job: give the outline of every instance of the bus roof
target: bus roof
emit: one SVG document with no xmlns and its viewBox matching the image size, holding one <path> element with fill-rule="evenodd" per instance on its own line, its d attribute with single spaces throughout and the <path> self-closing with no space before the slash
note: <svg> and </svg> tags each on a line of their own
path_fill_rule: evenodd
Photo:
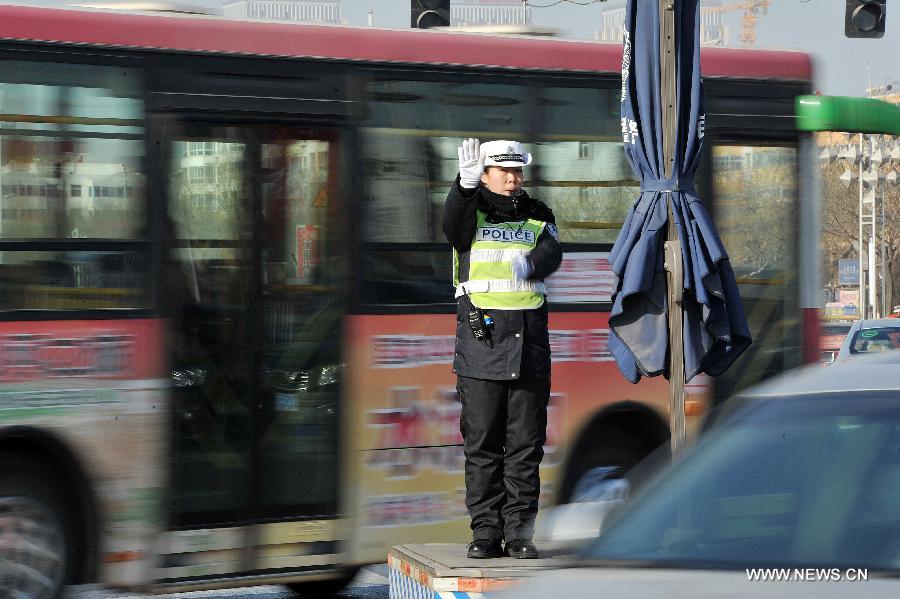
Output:
<svg viewBox="0 0 900 599">
<path fill-rule="evenodd" d="M 57 43 L 95 46 L 224 54 L 298 57 L 395 63 L 485 66 L 502 68 L 613 73 L 621 70 L 621 44 L 425 30 L 392 30 L 356 27 L 258 22 L 197 16 L 133 14 L 103 11 L 55 9 L 6 5 L 0 7 L 0 40 Z M 705 76 L 763 79 L 810 80 L 812 75 L 811 58 L 805 53 L 703 48 L 702 67 Z"/>
<path fill-rule="evenodd" d="M 900 135 L 900 107 L 877 99 L 860 97 L 806 95 L 797 97 L 796 104 L 797 125 L 799 130 L 810 131 L 820 131 L 876 133 L 895 135 Z"/>
</svg>

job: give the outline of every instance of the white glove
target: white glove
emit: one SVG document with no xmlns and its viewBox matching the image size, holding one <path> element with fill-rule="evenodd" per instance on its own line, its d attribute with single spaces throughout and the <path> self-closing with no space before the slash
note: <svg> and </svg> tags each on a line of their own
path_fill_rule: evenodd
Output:
<svg viewBox="0 0 900 599">
<path fill-rule="evenodd" d="M 512 257 L 512 273 L 515 280 L 527 280 L 532 275 L 534 270 L 531 261 L 523 254 L 518 254 Z"/>
<path fill-rule="evenodd" d="M 466 138 L 458 149 L 459 164 L 460 184 L 463 188 L 470 189 L 477 187 L 481 179 L 484 169 L 484 157 L 481 152 L 479 139 Z"/>
</svg>

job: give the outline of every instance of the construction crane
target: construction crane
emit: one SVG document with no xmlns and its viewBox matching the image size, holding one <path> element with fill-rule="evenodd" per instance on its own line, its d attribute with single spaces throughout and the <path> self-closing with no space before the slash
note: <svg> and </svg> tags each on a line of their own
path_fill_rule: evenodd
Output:
<svg viewBox="0 0 900 599">
<path fill-rule="evenodd" d="M 759 16 L 767 14 L 767 9 L 773 0 L 748 0 L 741 2 L 737 2 L 716 6 L 701 6 L 701 14 L 720 14 L 737 10 L 743 10 L 742 27 L 740 38 L 743 48 L 752 48 L 756 40 L 756 21 Z"/>
</svg>

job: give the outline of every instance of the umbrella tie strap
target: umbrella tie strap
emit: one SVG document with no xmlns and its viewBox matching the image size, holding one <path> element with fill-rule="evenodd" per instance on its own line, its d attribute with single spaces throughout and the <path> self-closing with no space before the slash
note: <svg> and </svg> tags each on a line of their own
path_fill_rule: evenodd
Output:
<svg viewBox="0 0 900 599">
<path fill-rule="evenodd" d="M 643 192 L 673 192 L 680 191 L 695 192 L 693 181 L 680 181 L 676 179 L 661 179 L 659 180 L 650 180 L 642 181 L 639 189 Z"/>
</svg>

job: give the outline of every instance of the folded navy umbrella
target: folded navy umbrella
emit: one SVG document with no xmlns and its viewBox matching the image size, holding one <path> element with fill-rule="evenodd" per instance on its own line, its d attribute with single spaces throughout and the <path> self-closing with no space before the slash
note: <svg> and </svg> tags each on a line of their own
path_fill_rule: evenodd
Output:
<svg viewBox="0 0 900 599">
<path fill-rule="evenodd" d="M 668 175 L 663 152 L 663 103 L 661 90 L 660 31 L 659 3 L 655 1 L 628 0 L 624 36 L 621 124 L 626 155 L 641 184 L 641 193 L 629 211 L 609 258 L 617 282 L 609 321 L 611 331 L 609 346 L 624 377 L 635 383 L 643 376 L 669 375 L 668 305 L 664 254 L 670 201 L 677 234 L 682 243 L 683 287 L 683 340 L 685 381 L 702 372 L 715 376 L 725 371 L 752 341 L 731 264 L 715 227 L 692 182 L 701 157 L 704 121 L 700 64 L 699 0 L 675 1 L 675 149 Z"/>
</svg>

